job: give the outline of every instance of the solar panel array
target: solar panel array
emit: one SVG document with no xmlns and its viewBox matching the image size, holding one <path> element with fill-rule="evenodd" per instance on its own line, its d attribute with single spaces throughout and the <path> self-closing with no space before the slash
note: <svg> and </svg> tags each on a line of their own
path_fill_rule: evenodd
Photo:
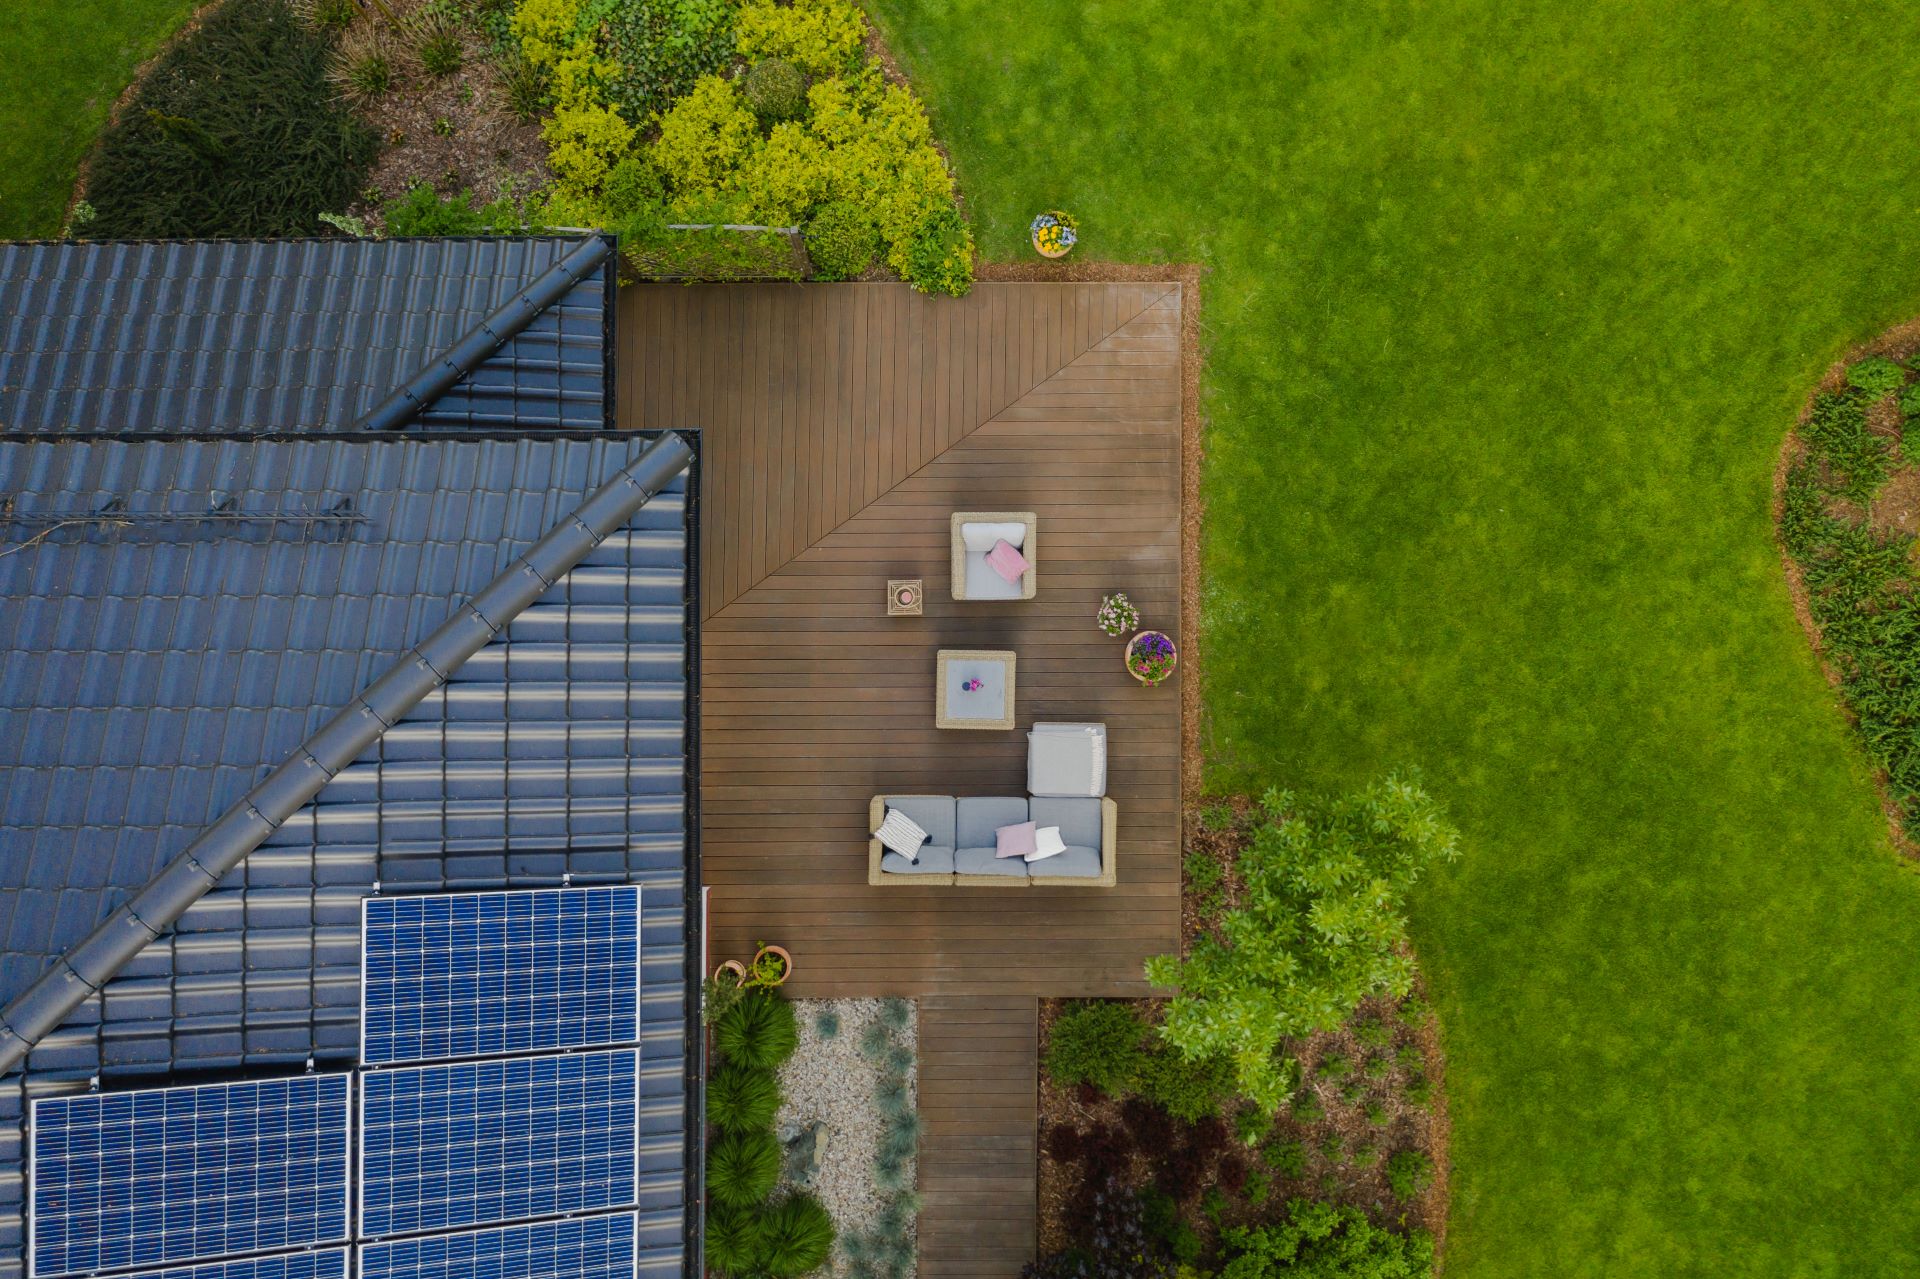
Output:
<svg viewBox="0 0 1920 1279">
<path fill-rule="evenodd" d="M 123 1279 L 346 1279 L 348 1254 L 344 1247 L 316 1251 L 237 1260 L 221 1261 L 128 1275 Z"/>
<path fill-rule="evenodd" d="M 349 1076 L 329 1075 L 40 1099 L 33 1104 L 29 1271 L 42 1278 L 122 1267 L 147 1266 L 348 1239 Z"/>
<path fill-rule="evenodd" d="M 639 1265 L 637 1206 L 641 1187 L 640 889 L 615 886 L 370 900 L 364 908 L 363 1071 L 42 1099 L 32 1109 L 30 1273 L 37 1279 L 109 1273 L 120 1279 L 347 1279 L 348 1250 L 318 1245 L 358 1243 L 360 1279 L 632 1279 Z"/>
<path fill-rule="evenodd" d="M 634 1213 L 530 1224 L 366 1245 L 360 1251 L 360 1279 L 615 1279 L 634 1275 L 638 1228 Z"/>
<path fill-rule="evenodd" d="M 362 1081 L 361 1234 L 369 1238 L 630 1205 L 636 1200 L 638 1171 L 638 1051 L 628 1050 L 404 1068 L 367 1074 Z"/>
<path fill-rule="evenodd" d="M 606 886 L 570 890 L 369 898 L 363 907 L 362 1062 L 368 1065 L 533 1052 L 630 1043 L 638 1039 L 640 972 L 640 889 L 636 886 Z"/>
</svg>

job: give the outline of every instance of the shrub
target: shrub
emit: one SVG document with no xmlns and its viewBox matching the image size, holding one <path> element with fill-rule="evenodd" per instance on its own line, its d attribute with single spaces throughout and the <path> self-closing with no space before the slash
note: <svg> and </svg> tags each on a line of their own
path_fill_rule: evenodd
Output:
<svg viewBox="0 0 1920 1279">
<path fill-rule="evenodd" d="M 1174 1129 L 1173 1121 L 1166 1111 L 1144 1097 L 1128 1097 L 1121 1105 L 1120 1116 L 1123 1127 L 1137 1146 L 1145 1150 L 1165 1149 L 1173 1139 Z"/>
<path fill-rule="evenodd" d="M 1283 1039 L 1337 1028 L 1369 994 L 1406 995 L 1412 987 L 1413 970 L 1401 904 L 1427 865 L 1456 858 L 1458 838 L 1430 797 L 1412 781 L 1395 776 L 1345 799 L 1300 803 L 1276 791 L 1263 801 L 1264 819 L 1237 860 L 1242 904 L 1220 918 L 1220 937 L 1201 936 L 1186 961 L 1170 954 L 1149 960 L 1146 975 L 1153 984 L 1176 988 L 1159 1034 L 1188 1058 L 1231 1057 L 1239 1091 L 1258 1104 L 1277 1109 L 1289 1090 L 1288 1072 L 1277 1054 Z"/>
<path fill-rule="evenodd" d="M 1411 1076 L 1402 1091 L 1403 1096 L 1408 1104 L 1417 1108 L 1426 1109 L 1431 1105 L 1433 1098 L 1433 1087 L 1431 1081 L 1421 1072 Z"/>
<path fill-rule="evenodd" d="M 1381 1054 L 1369 1058 L 1364 1065 L 1364 1073 L 1367 1078 L 1377 1081 L 1386 1078 L 1393 1068 L 1393 1061 L 1391 1057 Z"/>
<path fill-rule="evenodd" d="M 1404 1150 L 1388 1158 L 1385 1171 L 1389 1185 L 1396 1198 L 1406 1201 L 1415 1198 L 1432 1184 L 1435 1172 L 1433 1161 L 1424 1151 Z"/>
<path fill-rule="evenodd" d="M 1207 851 L 1197 850 L 1187 854 L 1183 860 L 1187 886 L 1192 893 L 1203 896 L 1210 894 L 1222 886 L 1225 879 L 1225 868 L 1220 860 Z"/>
<path fill-rule="evenodd" d="M 282 0 L 246 0 L 213 9 L 199 28 L 170 47 L 135 93 L 120 121 L 106 130 L 92 159 L 88 195 L 97 215 L 88 232 L 94 238 L 311 235 L 319 212 L 344 208 L 356 199 L 377 146 L 374 138 L 338 101 L 328 81 L 332 40 L 297 20 Z"/>
<path fill-rule="evenodd" d="M 1388 1045 L 1392 1038 L 1392 1027 L 1380 1019 L 1369 1017 L 1356 1020 L 1351 1027 L 1355 1041 L 1365 1048 L 1376 1048 Z"/>
<path fill-rule="evenodd" d="M 841 1021 L 837 1012 L 831 1009 L 823 1009 L 815 1017 L 815 1032 L 822 1041 L 831 1041 L 836 1039 L 841 1028 Z"/>
<path fill-rule="evenodd" d="M 881 1078 L 876 1089 L 876 1101 L 883 1116 L 888 1118 L 905 1113 L 912 1107 L 912 1096 L 905 1079 L 897 1076 Z"/>
<path fill-rule="evenodd" d="M 743 79 L 742 88 L 747 103 L 761 120 L 771 122 L 789 120 L 802 113 L 805 103 L 805 81 L 799 70 L 791 63 L 779 58 L 768 58 L 753 64 Z"/>
<path fill-rule="evenodd" d="M 448 11 L 433 5 L 425 5 L 409 14 L 405 21 L 404 28 L 414 58 L 428 75 L 441 77 L 458 72 L 464 63 L 464 47 L 459 23 Z"/>
<path fill-rule="evenodd" d="M 1260 1145 L 1271 1129 L 1273 1121 L 1271 1115 L 1257 1108 L 1243 1108 L 1233 1115 L 1233 1125 L 1236 1138 L 1244 1145 L 1251 1147 Z"/>
<path fill-rule="evenodd" d="M 912 1025 L 914 1018 L 914 1006 L 911 1000 L 898 997 L 892 997 L 883 1000 L 880 1011 L 880 1020 L 888 1029 L 897 1033 L 904 1032 Z"/>
<path fill-rule="evenodd" d="M 631 123 L 640 124 L 688 92 L 700 77 L 722 70 L 731 60 L 734 52 L 734 8 L 727 0 L 624 0 L 610 7 L 602 29 L 609 54 L 618 65 L 607 86 L 608 97 Z"/>
<path fill-rule="evenodd" d="M 1291 1114 L 1296 1121 L 1305 1124 L 1318 1123 L 1324 1116 L 1324 1108 L 1316 1093 L 1304 1089 L 1294 1094 L 1290 1106 Z"/>
<path fill-rule="evenodd" d="M 1257 1208 L 1265 1204 L 1272 1192 L 1272 1175 L 1264 1169 L 1255 1168 L 1247 1173 L 1242 1190 L 1242 1197 L 1249 1205 Z"/>
<path fill-rule="evenodd" d="M 1079 1228 L 1074 1246 L 1031 1262 L 1021 1271 L 1021 1279 L 1173 1279 L 1173 1263 L 1166 1248 L 1147 1234 L 1140 1195 L 1111 1180 L 1100 1184 L 1092 1193 L 1089 1213 L 1076 1223 Z"/>
<path fill-rule="evenodd" d="M 722 1136 L 710 1146 L 707 1169 L 708 1193 L 715 1203 L 723 1207 L 743 1209 L 759 1203 L 770 1194 L 778 1178 L 781 1165 L 781 1149 L 773 1133 L 767 1130 L 733 1133 Z"/>
<path fill-rule="evenodd" d="M 1391 1113 L 1389 1107 L 1383 1102 L 1376 1101 L 1368 1104 L 1365 1108 L 1364 1114 L 1367 1121 L 1370 1126 L 1377 1128 L 1386 1126 L 1391 1121 Z"/>
<path fill-rule="evenodd" d="M 1364 1079 L 1357 1078 L 1350 1081 L 1341 1088 L 1340 1093 L 1342 1100 L 1349 1105 L 1359 1104 L 1368 1094 L 1368 1085 Z"/>
<path fill-rule="evenodd" d="M 394 236 L 456 236 L 480 234 L 509 234 L 523 229 L 523 220 L 512 201 L 504 198 L 479 207 L 473 206 L 471 193 L 463 191 L 444 201 L 429 183 L 415 183 L 400 197 L 387 203 L 382 212 L 387 234 Z"/>
<path fill-rule="evenodd" d="M 1353 1073 L 1352 1061 L 1340 1052 L 1329 1052 L 1322 1057 L 1316 1069 L 1317 1076 L 1330 1081 L 1337 1081 L 1345 1078 Z"/>
<path fill-rule="evenodd" d="M 761 1217 L 755 1210 L 714 1207 L 707 1215 L 705 1241 L 705 1259 L 709 1268 L 723 1275 L 745 1277 L 755 1270 L 761 1254 L 760 1233 Z"/>
<path fill-rule="evenodd" d="M 1868 356 L 1856 362 L 1847 369 L 1846 378 L 1847 385 L 1870 399 L 1877 399 L 1902 387 L 1905 381 L 1905 369 L 1893 360 L 1878 356 Z"/>
<path fill-rule="evenodd" d="M 1394 1059 L 1396 1063 L 1404 1069 L 1416 1070 L 1424 1066 L 1424 1055 L 1418 1044 L 1409 1043 L 1401 1047 L 1396 1053 Z"/>
<path fill-rule="evenodd" d="M 971 234 L 957 210 L 947 206 L 934 211 L 921 222 L 902 255 L 904 261 L 895 265 L 903 276 L 917 291 L 962 296 L 970 289 L 973 275 Z"/>
<path fill-rule="evenodd" d="M 770 1128 L 782 1101 L 778 1083 L 773 1073 L 737 1063 L 728 1063 L 720 1067 L 710 1080 L 707 1093 L 708 1117 L 722 1132 L 744 1132 Z"/>
<path fill-rule="evenodd" d="M 715 75 L 701 78 L 687 95 L 678 100 L 661 120 L 660 135 L 651 150 L 651 158 L 673 194 L 679 197 L 715 194 L 726 180 L 752 155 L 760 139 L 755 118 L 731 83 Z"/>
<path fill-rule="evenodd" d="M 1299 1177 L 1305 1172 L 1307 1158 L 1306 1148 L 1300 1141 L 1289 1138 L 1280 1138 L 1272 1141 L 1261 1149 L 1260 1155 L 1263 1163 L 1277 1175 L 1287 1177 Z"/>
<path fill-rule="evenodd" d="M 1044 1064 L 1049 1077 L 1058 1085 L 1090 1084 L 1115 1097 L 1130 1092 L 1145 1062 L 1144 1042 L 1145 1026 L 1133 1004 L 1116 1001 L 1091 1001 L 1071 1005 L 1060 1013 L 1051 1029 Z"/>
<path fill-rule="evenodd" d="M 559 184 L 576 192 L 587 192 L 599 190 L 614 165 L 624 156 L 634 136 L 634 129 L 612 108 L 599 105 L 566 106 L 562 105 L 542 129 L 549 147 L 548 162 Z"/>
<path fill-rule="evenodd" d="M 1348 1154 L 1344 1138 L 1338 1133 L 1328 1134 L 1321 1144 L 1320 1153 L 1329 1164 L 1340 1165 L 1346 1161 Z"/>
<path fill-rule="evenodd" d="M 341 94 L 357 102 L 365 103 L 383 95 L 391 89 L 394 78 L 392 53 L 380 28 L 364 27 L 346 35 L 330 59 L 327 76 Z"/>
<path fill-rule="evenodd" d="M 1264 1279 L 1284 1275 L 1330 1279 L 1348 1275 L 1355 1279 L 1418 1279 L 1430 1275 L 1435 1256 L 1432 1238 L 1419 1230 L 1402 1235 L 1373 1225 L 1357 1207 L 1297 1200 L 1288 1203 L 1282 1222 L 1251 1228 L 1230 1228 L 1222 1234 L 1228 1259 L 1219 1272 L 1219 1279 Z"/>
<path fill-rule="evenodd" d="M 791 1056 L 797 1045 L 797 1023 L 792 1005 L 776 994 L 762 992 L 743 996 L 715 1023 L 715 1043 L 722 1055 L 732 1061 L 766 1070 L 775 1070 Z"/>
<path fill-rule="evenodd" d="M 788 6 L 769 0 L 748 0 L 740 8 L 737 20 L 737 41 L 740 54 L 750 60 L 781 59 L 814 76 L 831 76 L 850 69 L 864 42 L 867 27 L 859 9 L 851 0 L 796 0 Z"/>
<path fill-rule="evenodd" d="M 825 1263 L 831 1251 L 835 1237 L 835 1227 L 825 1209 L 812 1196 L 796 1193 L 785 1198 L 765 1214 L 758 1228 L 757 1268 L 773 1279 L 797 1279 Z"/>
<path fill-rule="evenodd" d="M 1920 381 L 1906 387 L 1901 393 L 1899 399 L 1899 406 L 1904 418 L 1911 418 L 1920 415 Z"/>
<path fill-rule="evenodd" d="M 1352 1163 L 1355 1168 L 1361 1170 L 1371 1169 L 1379 1160 L 1379 1149 L 1376 1143 L 1366 1142 L 1356 1147 L 1353 1153 Z"/>
</svg>

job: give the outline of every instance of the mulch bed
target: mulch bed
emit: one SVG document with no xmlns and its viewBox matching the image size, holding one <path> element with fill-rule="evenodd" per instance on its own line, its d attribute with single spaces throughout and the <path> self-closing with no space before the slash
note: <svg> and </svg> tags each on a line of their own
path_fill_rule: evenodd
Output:
<svg viewBox="0 0 1920 1279">
<path fill-rule="evenodd" d="M 1857 717 L 1839 694 L 1840 674 L 1830 661 L 1811 610 L 1803 574 L 1789 552 L 1778 528 L 1783 517 L 1787 475 L 1804 450 L 1798 430 L 1809 421 L 1817 395 L 1844 390 L 1847 367 L 1865 356 L 1877 355 L 1908 362 L 1920 351 L 1920 319 L 1916 317 L 1847 352 L 1834 362 L 1807 397 L 1793 429 L 1788 432 L 1777 455 L 1772 481 L 1771 509 L 1778 549 L 1793 611 L 1830 687 L 1835 690 L 1835 702 L 1841 714 L 1857 727 Z M 1883 529 L 1910 531 L 1920 526 L 1920 473 L 1909 467 L 1895 467 L 1875 508 L 1860 515 Z M 1906 829 L 1888 788 L 1885 770 L 1875 769 L 1874 780 L 1882 811 L 1888 825 L 1890 842 L 1898 853 L 1910 861 L 1920 861 L 1920 846 Z M 1869 424 L 1878 433 L 1899 437 L 1898 410 L 1883 404 L 1870 413 Z"/>
<path fill-rule="evenodd" d="M 1273 1219 L 1289 1197 L 1314 1198 L 1357 1206 L 1382 1225 L 1426 1229 L 1444 1246 L 1448 1197 L 1450 1128 L 1445 1103 L 1445 1065 L 1437 1019 L 1430 1015 L 1411 1021 L 1398 1017 L 1399 1000 L 1369 999 L 1346 1027 L 1290 1043 L 1287 1050 L 1303 1065 L 1304 1088 L 1319 1101 L 1323 1116 L 1306 1123 L 1289 1113 L 1275 1120 L 1274 1137 L 1301 1142 L 1308 1155 L 1297 1176 L 1273 1175 L 1271 1195 L 1258 1206 L 1230 1193 L 1219 1216 L 1219 1226 L 1245 1225 Z M 1081 1164 L 1054 1158 L 1047 1135 L 1058 1125 L 1091 1132 L 1103 1125 L 1125 1128 L 1122 1104 L 1089 1088 L 1055 1086 L 1042 1074 L 1039 1102 L 1038 1204 L 1040 1253 L 1047 1254 L 1069 1243 L 1068 1223 L 1082 1219 L 1074 1201 L 1082 1188 Z M 1246 798 L 1233 798 L 1188 811 L 1187 853 L 1216 861 L 1224 871 L 1218 899 L 1202 910 L 1196 892 L 1185 893 L 1181 946 L 1186 952 L 1219 910 L 1238 903 L 1239 886 L 1232 873 L 1233 860 L 1246 843 L 1254 806 Z M 1426 1152 L 1436 1173 L 1428 1189 L 1409 1204 L 1393 1197 L 1384 1172 L 1388 1155 L 1407 1148 Z M 1371 1057 L 1394 1057 L 1409 1044 L 1418 1050 L 1420 1064 L 1413 1071 L 1395 1061 L 1381 1078 L 1364 1080 L 1362 1070 L 1340 1080 L 1321 1077 L 1319 1067 L 1334 1053 L 1357 1065 Z M 1374 1020 L 1393 1026 L 1390 1043 L 1369 1049 L 1356 1035 L 1356 1026 Z M 1039 1010 L 1042 1059 L 1052 1027 L 1068 1001 L 1046 999 Z M 1238 1161 L 1250 1170 L 1264 1167 L 1257 1152 L 1248 1151 L 1229 1135 L 1220 1161 Z M 1404 1093 L 1415 1070 L 1430 1082 L 1431 1099 L 1426 1106 L 1414 1105 Z M 1152 1181 L 1150 1159 L 1136 1152 L 1130 1168 L 1135 1185 Z M 1182 1215 L 1210 1240 L 1214 1227 L 1191 1201 Z M 1371 1143 L 1379 1153 L 1372 1165 L 1361 1168 L 1350 1154 Z M 1156 1020 L 1165 1001 L 1142 1001 L 1149 1020 Z M 1376 1125 L 1365 1112 L 1370 1104 L 1383 1106 L 1387 1112 Z M 1337 1136 L 1345 1153 L 1333 1159 L 1326 1152 Z M 1347 1088 L 1361 1094 L 1347 1101 Z"/>
</svg>

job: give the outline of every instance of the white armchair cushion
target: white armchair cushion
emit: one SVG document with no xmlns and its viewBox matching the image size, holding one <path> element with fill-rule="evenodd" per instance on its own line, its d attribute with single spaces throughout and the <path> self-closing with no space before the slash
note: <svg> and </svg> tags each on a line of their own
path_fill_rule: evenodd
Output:
<svg viewBox="0 0 1920 1279">
<path fill-rule="evenodd" d="M 1022 522 L 969 522 L 962 525 L 962 541 L 969 555 L 985 555 L 997 541 L 1004 539 L 1017 549 L 1024 548 L 1026 525 Z"/>
<path fill-rule="evenodd" d="M 889 809 L 879 830 L 872 833 L 884 848 L 901 856 L 910 862 L 916 860 L 923 846 L 929 838 L 928 832 L 903 813 L 896 809 Z"/>
</svg>

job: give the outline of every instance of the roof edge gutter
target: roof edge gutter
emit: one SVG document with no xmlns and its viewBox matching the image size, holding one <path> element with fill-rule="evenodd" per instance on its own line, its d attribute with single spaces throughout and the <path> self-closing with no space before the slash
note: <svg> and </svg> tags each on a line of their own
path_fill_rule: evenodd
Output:
<svg viewBox="0 0 1920 1279">
<path fill-rule="evenodd" d="M 288 820 L 309 803 L 330 780 L 436 689 L 605 539 L 620 528 L 693 461 L 693 450 L 682 436 L 670 431 L 578 506 L 417 646 L 407 652 L 181 851 L 136 894 L 63 955 L 33 985 L 0 1010 L 0 1076 L 19 1066 L 29 1052 Z"/>
<path fill-rule="evenodd" d="M 403 427 L 496 352 L 585 278 L 601 268 L 614 251 L 611 237 L 595 233 L 581 243 L 443 353 L 438 356 L 356 422 L 353 429 L 383 431 Z"/>
</svg>

